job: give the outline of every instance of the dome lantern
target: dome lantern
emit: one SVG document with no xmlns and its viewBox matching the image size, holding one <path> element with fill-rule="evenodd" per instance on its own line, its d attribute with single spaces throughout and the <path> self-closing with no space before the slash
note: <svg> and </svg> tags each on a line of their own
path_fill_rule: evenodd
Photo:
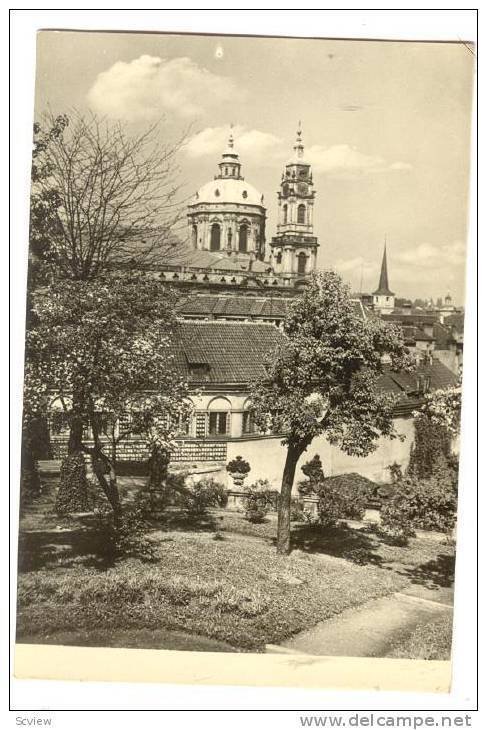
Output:
<svg viewBox="0 0 487 730">
<path fill-rule="evenodd" d="M 231 130 L 230 133 L 228 143 L 226 149 L 223 151 L 221 160 L 219 164 L 219 173 L 215 179 L 230 179 L 241 180 L 245 179 L 241 175 L 241 165 L 238 153 L 234 148 L 234 142 L 233 133 Z"/>
</svg>

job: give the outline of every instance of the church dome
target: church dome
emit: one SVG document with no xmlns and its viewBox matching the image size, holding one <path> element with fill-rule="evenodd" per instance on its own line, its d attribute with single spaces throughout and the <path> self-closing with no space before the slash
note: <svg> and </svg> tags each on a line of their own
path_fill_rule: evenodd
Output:
<svg viewBox="0 0 487 730">
<path fill-rule="evenodd" d="M 219 173 L 214 180 L 207 183 L 200 188 L 191 202 L 191 205 L 206 204 L 228 204 L 253 205 L 263 207 L 263 195 L 251 185 L 245 181 L 241 173 L 241 165 L 238 153 L 234 147 L 233 133 L 230 133 L 227 147 L 223 152 L 220 162 L 218 163 Z"/>
<path fill-rule="evenodd" d="M 244 180 L 230 178 L 218 178 L 203 185 L 196 194 L 191 203 L 192 205 L 206 203 L 252 205 L 263 206 L 263 195 L 253 186 Z"/>
</svg>

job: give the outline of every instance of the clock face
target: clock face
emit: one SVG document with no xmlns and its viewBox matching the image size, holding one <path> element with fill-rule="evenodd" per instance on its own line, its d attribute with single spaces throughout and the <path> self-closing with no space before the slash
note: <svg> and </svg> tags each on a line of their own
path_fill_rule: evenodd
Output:
<svg viewBox="0 0 487 730">
<path fill-rule="evenodd" d="M 298 188 L 298 190 L 299 194 L 304 195 L 306 195 L 308 192 L 308 187 L 306 183 L 299 183 Z"/>
</svg>

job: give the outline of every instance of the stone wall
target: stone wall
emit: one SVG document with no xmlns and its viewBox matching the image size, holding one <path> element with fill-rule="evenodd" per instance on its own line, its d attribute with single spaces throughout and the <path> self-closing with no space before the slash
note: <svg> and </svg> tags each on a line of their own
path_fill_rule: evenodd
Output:
<svg viewBox="0 0 487 730">
<path fill-rule="evenodd" d="M 272 488 L 279 489 L 286 456 L 286 449 L 282 444 L 282 438 L 273 436 L 251 436 L 216 440 L 204 439 L 180 439 L 176 450 L 172 458 L 172 463 L 194 473 L 198 472 L 206 475 L 205 466 L 212 464 L 211 475 L 228 487 L 233 486 L 225 468 L 227 463 L 239 455 L 249 462 L 252 470 L 244 483 L 248 484 L 257 479 L 268 479 Z M 378 440 L 377 449 L 366 457 L 353 457 L 332 446 L 323 438 L 315 439 L 298 463 L 295 482 L 303 478 L 300 467 L 317 453 L 321 458 L 326 476 L 356 472 L 376 482 L 387 482 L 391 479 L 388 467 L 395 461 L 404 468 L 408 464 L 411 446 L 414 438 L 414 424 L 412 418 L 396 418 L 396 429 L 404 436 L 403 440 L 382 438 Z M 118 445 L 118 457 L 120 461 L 141 461 L 148 458 L 148 453 L 143 441 L 135 440 Z M 61 459 L 66 452 L 67 439 L 52 438 L 53 459 Z"/>
</svg>

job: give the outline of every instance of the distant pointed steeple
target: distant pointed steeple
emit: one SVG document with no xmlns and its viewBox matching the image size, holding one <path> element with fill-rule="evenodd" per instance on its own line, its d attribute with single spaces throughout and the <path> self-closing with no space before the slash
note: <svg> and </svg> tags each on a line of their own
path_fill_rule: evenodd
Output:
<svg viewBox="0 0 487 730">
<path fill-rule="evenodd" d="M 381 295 L 394 296 L 394 292 L 389 289 L 388 275 L 387 258 L 387 252 L 386 241 L 384 244 L 384 249 L 380 277 L 378 288 L 373 294 L 376 295 Z"/>
</svg>

